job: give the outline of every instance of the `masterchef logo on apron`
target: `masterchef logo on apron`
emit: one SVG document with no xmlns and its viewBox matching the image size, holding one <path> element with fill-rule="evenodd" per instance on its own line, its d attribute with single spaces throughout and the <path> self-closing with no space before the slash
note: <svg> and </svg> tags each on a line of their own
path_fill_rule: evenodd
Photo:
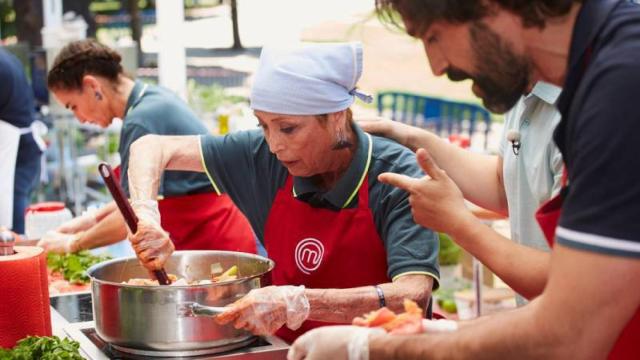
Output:
<svg viewBox="0 0 640 360">
<path fill-rule="evenodd" d="M 322 261 L 324 253 L 324 246 L 319 240 L 312 238 L 305 238 L 296 245 L 295 252 L 295 258 L 296 264 L 300 271 L 308 275 L 319 267 Z"/>
</svg>

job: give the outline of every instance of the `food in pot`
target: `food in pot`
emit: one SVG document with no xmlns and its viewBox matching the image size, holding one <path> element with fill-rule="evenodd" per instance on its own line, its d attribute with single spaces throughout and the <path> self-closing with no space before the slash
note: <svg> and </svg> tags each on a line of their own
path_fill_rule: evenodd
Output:
<svg viewBox="0 0 640 360">
<path fill-rule="evenodd" d="M 180 278 L 174 274 L 167 274 L 171 282 L 170 286 L 202 285 L 206 285 L 214 283 L 236 280 L 238 277 L 238 268 L 235 264 L 228 269 L 217 276 L 213 273 L 214 269 L 221 268 L 218 264 L 212 265 L 212 279 L 194 280 L 189 281 L 184 278 Z M 159 281 L 146 278 L 132 278 L 122 284 L 125 284 L 139 286 L 159 286 Z"/>
<path fill-rule="evenodd" d="M 238 278 L 238 268 L 235 264 L 229 268 L 229 269 L 218 276 L 214 276 L 213 272 L 212 275 L 212 280 L 215 284 L 215 282 L 219 282 L 235 280 Z"/>
<path fill-rule="evenodd" d="M 357 326 L 370 327 L 381 327 L 388 332 L 393 333 L 419 333 L 422 327 L 423 310 L 417 304 L 411 300 L 405 299 L 403 304 L 405 312 L 397 314 L 385 307 L 371 312 L 361 317 L 354 318 L 352 324 Z"/>
</svg>

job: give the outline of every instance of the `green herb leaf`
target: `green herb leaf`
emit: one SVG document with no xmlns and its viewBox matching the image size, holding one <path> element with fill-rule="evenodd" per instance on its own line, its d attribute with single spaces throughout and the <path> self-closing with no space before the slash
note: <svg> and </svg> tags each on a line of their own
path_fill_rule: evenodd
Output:
<svg viewBox="0 0 640 360">
<path fill-rule="evenodd" d="M 46 337 L 30 336 L 19 341 L 13 349 L 4 349 L 0 348 L 0 360 L 84 360 L 79 351 L 79 343 L 75 341 L 66 338 L 61 340 L 58 336 Z"/>
<path fill-rule="evenodd" d="M 54 272 L 58 272 L 62 274 L 65 280 L 77 284 L 83 284 L 88 283 L 89 279 L 86 273 L 87 269 L 95 264 L 111 259 L 111 257 L 106 255 L 98 256 L 92 255 L 87 249 L 76 253 L 66 254 L 61 254 L 49 253 L 47 256 L 47 263 L 49 268 Z"/>
</svg>

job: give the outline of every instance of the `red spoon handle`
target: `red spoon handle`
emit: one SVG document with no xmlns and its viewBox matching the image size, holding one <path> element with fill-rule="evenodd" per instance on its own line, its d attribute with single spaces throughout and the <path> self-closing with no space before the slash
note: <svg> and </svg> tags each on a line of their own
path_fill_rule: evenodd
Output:
<svg viewBox="0 0 640 360">
<path fill-rule="evenodd" d="M 99 172 L 126 222 L 132 233 L 137 232 L 137 227 L 138 219 L 129 202 L 127 199 L 121 186 L 117 180 L 110 165 L 104 162 L 103 162 L 98 165 Z M 169 285 L 171 282 L 168 277 L 166 272 L 163 268 L 158 270 L 154 270 L 153 273 L 161 285 Z"/>
</svg>

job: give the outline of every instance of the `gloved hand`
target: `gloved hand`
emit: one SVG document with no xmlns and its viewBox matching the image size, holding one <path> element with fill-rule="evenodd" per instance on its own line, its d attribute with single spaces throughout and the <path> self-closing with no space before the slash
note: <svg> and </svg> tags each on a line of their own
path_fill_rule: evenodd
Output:
<svg viewBox="0 0 640 360">
<path fill-rule="evenodd" d="M 136 254 L 143 266 L 149 270 L 157 270 L 163 267 L 166 261 L 175 249 L 168 233 L 163 230 L 160 224 L 161 219 L 157 201 L 151 200 L 132 200 L 131 205 L 138 219 L 137 231 L 134 235 L 129 232 L 129 239 Z"/>
<path fill-rule="evenodd" d="M 55 231 L 48 231 L 40 240 L 37 244 L 37 246 L 42 247 L 46 252 L 61 253 L 70 253 L 75 252 L 79 250 L 76 243 L 78 238 L 82 235 L 82 232 L 75 234 L 66 234 Z"/>
<path fill-rule="evenodd" d="M 258 335 L 271 335 L 282 326 L 286 324 L 289 329 L 294 330 L 298 329 L 307 318 L 310 310 L 309 302 L 304 292 L 304 286 L 269 286 L 263 288 L 253 289 L 245 296 L 231 305 L 230 309 L 219 315 L 214 319 L 220 324 L 225 324 L 233 322 L 236 328 L 244 328 Z"/>
<path fill-rule="evenodd" d="M 339 360 L 369 360 L 369 340 L 371 336 L 385 336 L 386 332 L 380 328 L 372 328 L 353 326 L 326 326 L 309 331 L 297 339 L 290 348 L 287 355 L 288 360 L 322 360 L 326 359 Z"/>
<path fill-rule="evenodd" d="M 453 332 L 458 330 L 458 324 L 455 320 L 442 319 L 434 320 L 422 319 L 422 333 L 440 333 Z"/>
<path fill-rule="evenodd" d="M 148 220 L 147 215 L 139 216 L 137 231 L 134 235 L 129 232 L 129 239 L 136 254 L 143 266 L 149 270 L 157 270 L 162 268 L 167 260 L 175 249 L 175 248 L 167 232 L 162 229 L 159 224 L 152 220 Z"/>
<path fill-rule="evenodd" d="M 97 223 L 97 220 L 95 216 L 95 212 L 88 212 L 82 215 L 65 222 L 56 229 L 57 232 L 65 234 L 75 234 L 82 231 L 86 231 Z"/>
</svg>

